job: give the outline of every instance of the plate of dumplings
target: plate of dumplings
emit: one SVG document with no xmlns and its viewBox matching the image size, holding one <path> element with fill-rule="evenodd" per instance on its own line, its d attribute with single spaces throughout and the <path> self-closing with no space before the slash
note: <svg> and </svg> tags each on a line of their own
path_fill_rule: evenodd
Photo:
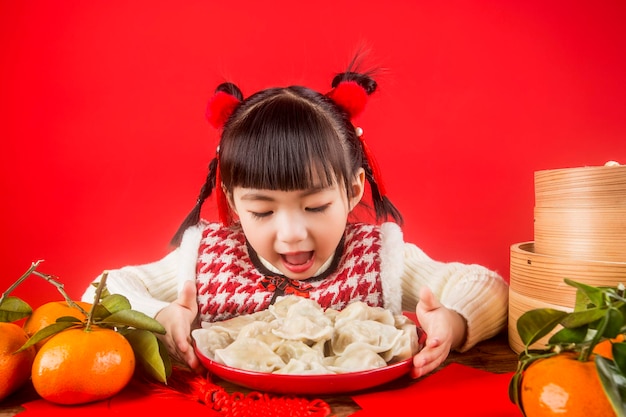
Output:
<svg viewBox="0 0 626 417">
<path fill-rule="evenodd" d="M 285 394 L 318 395 L 353 392 L 370 388 L 392 381 L 408 373 L 412 367 L 412 357 L 419 351 L 422 342 L 421 331 L 409 317 L 378 307 L 371 307 L 360 301 L 352 303 L 342 310 L 323 309 L 313 300 L 293 295 L 281 297 L 266 310 L 214 323 L 203 323 L 201 328 L 192 331 L 195 351 L 200 361 L 210 374 L 250 389 Z"/>
</svg>

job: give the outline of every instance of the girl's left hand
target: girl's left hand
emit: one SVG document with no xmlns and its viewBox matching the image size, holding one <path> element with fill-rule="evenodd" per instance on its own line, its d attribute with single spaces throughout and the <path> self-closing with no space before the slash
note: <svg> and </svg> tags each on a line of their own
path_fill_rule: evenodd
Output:
<svg viewBox="0 0 626 417">
<path fill-rule="evenodd" d="M 412 378 L 417 378 L 431 372 L 444 362 L 451 349 L 458 348 L 464 341 L 467 328 L 465 319 L 458 313 L 443 306 L 437 299 L 429 288 L 425 287 L 420 290 L 420 300 L 416 308 L 417 318 L 427 337 L 424 347 L 413 359 L 414 366 L 411 372 Z"/>
</svg>

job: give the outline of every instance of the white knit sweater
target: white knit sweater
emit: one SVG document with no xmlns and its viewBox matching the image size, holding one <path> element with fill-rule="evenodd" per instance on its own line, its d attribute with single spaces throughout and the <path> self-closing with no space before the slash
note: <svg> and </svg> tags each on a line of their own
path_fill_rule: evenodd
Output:
<svg viewBox="0 0 626 417">
<path fill-rule="evenodd" d="M 480 341 L 492 337 L 504 328 L 507 320 L 508 298 L 508 285 L 498 274 L 480 265 L 438 262 L 433 260 L 414 244 L 404 242 L 400 228 L 395 223 L 384 223 L 381 227 L 381 255 L 384 267 L 383 287 L 385 291 L 385 307 L 395 310 L 415 311 L 420 289 L 427 285 L 443 305 L 459 313 L 466 319 L 468 328 L 465 342 L 459 350 L 464 352 Z M 109 292 L 126 295 L 134 309 L 153 317 L 163 308 L 176 299 L 184 281 L 195 280 L 199 245 L 202 237 L 200 227 L 191 227 L 185 234 L 179 247 L 160 260 L 149 264 L 125 267 L 109 271 L 107 285 Z M 82 296 L 83 301 L 93 302 L 95 288 L 90 285 Z"/>
</svg>

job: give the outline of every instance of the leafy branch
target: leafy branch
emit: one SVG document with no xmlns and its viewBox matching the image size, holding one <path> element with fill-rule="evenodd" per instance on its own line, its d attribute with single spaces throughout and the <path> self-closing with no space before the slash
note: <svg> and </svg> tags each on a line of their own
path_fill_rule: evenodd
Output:
<svg viewBox="0 0 626 417">
<path fill-rule="evenodd" d="M 37 331 L 19 350 L 23 350 L 62 331 L 72 328 L 82 328 L 86 331 L 90 331 L 92 326 L 112 329 L 124 335 L 131 345 L 136 356 L 138 362 L 146 373 L 158 381 L 165 383 L 171 372 L 171 361 L 163 343 L 157 338 L 155 334 L 165 334 L 165 330 L 159 322 L 143 313 L 133 310 L 128 299 L 121 294 L 110 294 L 106 287 L 107 271 L 103 273 L 97 287 L 91 309 L 87 312 L 67 295 L 64 289 L 64 285 L 53 276 L 39 272 L 37 268 L 42 261 L 37 261 L 0 296 L 0 321 L 15 321 L 28 316 L 32 313 L 32 308 L 20 298 L 8 295 L 14 290 L 26 279 L 32 275 L 40 277 L 56 287 L 69 306 L 79 309 L 87 318 L 83 321 L 75 317 L 67 316 L 58 318 L 55 322 Z"/>
<path fill-rule="evenodd" d="M 612 359 L 608 359 L 596 354 L 594 360 L 605 392 L 619 417 L 626 417 L 626 343 L 614 340 L 620 335 L 626 334 L 626 310 L 625 287 L 621 284 L 615 288 L 607 287 L 594 287 L 567 279 L 565 283 L 576 288 L 576 299 L 573 311 L 569 312 L 548 308 L 535 309 L 526 312 L 517 320 L 517 330 L 525 348 L 519 357 L 518 367 L 509 385 L 509 396 L 511 401 L 521 406 L 519 394 L 523 372 L 536 360 L 556 355 L 562 352 L 569 351 L 577 353 L 579 361 L 590 361 L 595 347 L 602 342 L 611 343 Z M 530 346 L 557 328 L 561 327 L 549 338 L 545 349 L 530 350 Z"/>
</svg>

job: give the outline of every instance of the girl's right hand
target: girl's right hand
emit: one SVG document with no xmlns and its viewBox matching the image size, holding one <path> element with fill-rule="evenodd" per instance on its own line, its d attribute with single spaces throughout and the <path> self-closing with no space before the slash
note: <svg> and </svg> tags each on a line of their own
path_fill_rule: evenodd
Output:
<svg viewBox="0 0 626 417">
<path fill-rule="evenodd" d="M 202 369 L 201 365 L 194 351 L 191 336 L 191 328 L 196 318 L 198 310 L 196 295 L 196 287 L 194 281 L 186 281 L 178 298 L 178 299 L 160 311 L 154 318 L 164 326 L 166 331 L 166 335 L 159 335 L 160 340 L 164 343 L 170 354 L 176 359 L 186 364 L 192 369 L 197 371 Z"/>
</svg>

